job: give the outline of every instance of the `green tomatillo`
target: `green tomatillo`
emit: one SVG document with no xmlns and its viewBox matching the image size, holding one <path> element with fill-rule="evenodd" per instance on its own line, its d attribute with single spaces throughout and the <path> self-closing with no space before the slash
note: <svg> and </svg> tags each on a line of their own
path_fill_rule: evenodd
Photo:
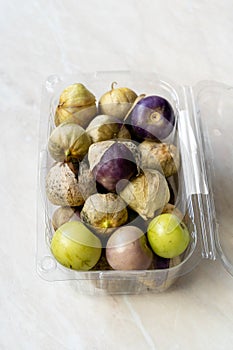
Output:
<svg viewBox="0 0 233 350">
<path fill-rule="evenodd" d="M 173 258 L 183 253 L 187 247 L 190 241 L 190 235 L 188 230 L 185 224 L 176 216 L 172 214 L 161 214 L 153 219 L 150 223 L 148 227 L 148 239 L 152 249 L 157 255 L 166 258 Z"/>
<path fill-rule="evenodd" d="M 55 233 L 52 239 L 51 244 L 51 250 L 54 256 L 59 263 L 71 269 L 78 270 L 82 270 L 86 271 L 92 269 L 97 263 L 100 258 L 102 250 L 102 246 L 99 238 L 94 235 L 83 223 L 76 221 L 68 222 L 59 227 Z"/>
</svg>

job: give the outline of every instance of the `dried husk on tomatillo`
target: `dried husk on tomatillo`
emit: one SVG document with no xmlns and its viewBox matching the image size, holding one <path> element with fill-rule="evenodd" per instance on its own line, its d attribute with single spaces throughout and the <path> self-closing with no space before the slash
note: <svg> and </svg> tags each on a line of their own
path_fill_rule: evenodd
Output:
<svg viewBox="0 0 233 350">
<path fill-rule="evenodd" d="M 167 182 L 165 178 L 159 171 L 150 169 L 145 169 L 142 174 L 130 181 L 126 187 L 119 194 L 124 201 L 145 220 L 147 220 L 154 217 L 156 210 L 166 206 L 164 205 L 169 202 L 170 194 Z"/>
<path fill-rule="evenodd" d="M 95 178 L 91 171 L 89 166 L 85 158 L 83 161 L 79 163 L 78 180 L 80 192 L 81 192 L 82 196 L 85 200 L 91 195 L 97 192 L 96 183 Z"/>
<path fill-rule="evenodd" d="M 141 156 L 137 146 L 132 141 L 124 140 L 108 140 L 96 143 L 95 143 L 90 146 L 88 153 L 88 158 L 91 171 L 101 160 L 101 159 L 107 150 L 114 145 L 118 144 L 126 146 L 131 152 L 133 155 L 138 171 L 141 163 Z"/>
<path fill-rule="evenodd" d="M 166 204 L 164 208 L 163 207 L 161 214 L 168 213 L 175 215 L 180 221 L 185 223 L 186 226 L 190 227 L 192 225 L 190 217 L 188 211 L 186 211 L 184 215 L 183 212 L 182 212 L 175 206 L 169 203 L 167 204 Z M 158 215 L 160 214 L 159 212 Z"/>
<path fill-rule="evenodd" d="M 183 221 L 185 216 L 175 205 L 168 203 L 167 203 L 162 210 L 161 214 L 162 213 L 163 214 L 165 213 L 172 214 L 179 218 L 180 221 Z"/>
<path fill-rule="evenodd" d="M 49 138 L 48 143 L 48 149 L 50 154 L 54 160 L 64 162 L 62 161 L 68 162 L 71 160 L 82 160 L 85 155 L 88 151 L 89 147 L 91 144 L 91 139 L 84 129 L 81 126 L 74 123 L 67 122 L 61 124 L 53 130 Z"/>
<path fill-rule="evenodd" d="M 184 221 L 186 216 L 173 204 L 171 204 L 170 202 L 166 204 L 165 205 L 164 207 L 159 209 L 155 212 L 155 216 L 157 216 L 161 214 L 171 214 L 177 217 L 180 221 Z M 151 219 L 150 219 L 148 220 L 147 221 L 147 226 L 151 221 Z M 171 201 L 171 198 L 170 199 Z"/>
<path fill-rule="evenodd" d="M 114 117 L 106 115 L 98 115 L 92 120 L 86 129 L 87 134 L 91 137 L 93 143 L 112 139 L 116 138 L 127 139 L 131 139 L 131 137 L 130 133 L 125 125 L 123 125 L 122 121 Z"/>
<path fill-rule="evenodd" d="M 116 117 L 122 120 L 123 120 L 129 110 L 132 106 L 133 103 L 137 97 L 137 94 L 132 90 L 126 87 L 122 87 L 116 88 L 113 86 L 117 83 L 113 82 L 111 86 L 111 90 L 107 92 L 100 98 L 98 108 L 99 108 L 99 112 L 100 114 L 104 114 Z"/>
<path fill-rule="evenodd" d="M 55 231 L 62 225 L 67 222 L 70 221 L 80 221 L 80 214 L 76 207 L 64 206 L 62 207 L 60 207 L 55 210 L 52 216 L 52 225 Z"/>
<path fill-rule="evenodd" d="M 84 199 L 82 195 L 82 191 L 79 184 L 77 179 L 74 173 L 70 168 L 68 163 L 64 163 L 58 162 L 53 165 L 50 169 L 47 175 L 46 180 L 46 193 L 48 198 L 52 204 L 60 206 L 79 206 L 84 203 Z"/>
<path fill-rule="evenodd" d="M 59 99 L 59 103 L 57 107 L 54 119 L 55 125 L 57 126 L 66 121 L 71 121 L 76 123 L 80 125 L 85 128 L 97 113 L 96 100 L 95 96 L 81 83 L 77 83 L 69 86 L 62 92 Z"/>
<path fill-rule="evenodd" d="M 126 207 L 126 203 L 117 195 L 112 193 L 103 194 L 97 193 L 92 195 L 86 200 L 80 215 L 83 222 L 89 225 L 96 233 L 102 237 L 107 237 L 118 227 L 126 223 L 128 216 L 128 212 Z"/>
<path fill-rule="evenodd" d="M 142 156 L 142 168 L 159 170 L 166 177 L 172 176 L 178 172 L 180 164 L 180 158 L 178 149 L 175 145 L 166 143 L 159 143 L 152 141 L 148 141 L 144 141 L 138 146 Z"/>
<path fill-rule="evenodd" d="M 106 189 L 110 192 L 115 191 L 117 185 L 121 183 L 120 187 L 125 185 L 123 180 L 128 180 L 139 173 L 140 161 L 140 153 L 136 145 L 132 141 L 124 140 L 106 140 L 108 141 L 103 141 L 92 144 L 89 148 L 88 154 L 88 158 L 91 170 L 95 177 L 96 181 L 102 185 Z"/>
</svg>

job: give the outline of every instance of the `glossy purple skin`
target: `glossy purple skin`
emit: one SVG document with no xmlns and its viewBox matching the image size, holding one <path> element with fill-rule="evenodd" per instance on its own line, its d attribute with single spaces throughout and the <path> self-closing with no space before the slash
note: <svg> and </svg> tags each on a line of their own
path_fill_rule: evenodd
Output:
<svg viewBox="0 0 233 350">
<path fill-rule="evenodd" d="M 124 144 L 116 142 L 111 146 L 107 150 L 102 157 L 99 163 L 94 167 L 93 172 L 97 182 L 101 184 L 105 188 L 109 191 L 115 191 L 117 183 L 123 179 L 129 180 L 133 176 L 137 174 L 137 166 L 134 157 L 132 153 Z M 122 187 L 120 190 L 124 189 Z"/>
<path fill-rule="evenodd" d="M 171 132 L 175 124 L 175 117 L 174 112 L 169 102 L 165 99 L 161 97 L 157 96 L 149 96 L 140 100 L 136 105 L 132 111 L 130 115 L 130 122 L 132 126 L 132 129 L 136 137 L 142 140 L 162 140 L 166 138 Z"/>
</svg>

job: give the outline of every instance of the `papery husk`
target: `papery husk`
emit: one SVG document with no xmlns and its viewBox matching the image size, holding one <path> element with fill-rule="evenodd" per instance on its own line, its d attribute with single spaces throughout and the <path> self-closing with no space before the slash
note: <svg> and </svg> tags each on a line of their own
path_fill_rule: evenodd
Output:
<svg viewBox="0 0 233 350">
<path fill-rule="evenodd" d="M 89 147 L 91 144 L 91 139 L 84 129 L 79 125 L 74 123 L 66 122 L 61 124 L 53 130 L 49 138 L 48 143 L 48 149 L 50 154 L 54 160 L 64 162 L 62 161 L 68 162 L 74 159 L 78 160 L 82 160 L 88 151 Z"/>
<path fill-rule="evenodd" d="M 119 132 L 118 131 L 117 138 L 122 140 L 131 139 L 131 135 L 129 131 L 126 126 L 122 125 Z"/>
<path fill-rule="evenodd" d="M 88 197 L 97 192 L 96 183 L 96 182 L 95 178 L 90 169 L 90 168 L 85 160 L 83 160 L 79 165 L 78 180 L 79 184 L 79 188 L 83 198 L 86 200 Z"/>
<path fill-rule="evenodd" d="M 59 105 L 61 105 L 65 107 L 77 107 L 86 106 L 91 104 L 95 102 L 96 100 L 95 96 L 82 84 L 80 83 L 77 83 L 70 85 L 64 89 L 60 96 L 59 101 Z"/>
<path fill-rule="evenodd" d="M 57 126 L 66 121 L 71 121 L 75 122 L 85 128 L 89 123 L 93 117 L 97 114 L 96 99 L 94 95 L 82 84 L 77 83 L 69 86 L 61 93 L 58 106 L 57 107 L 54 119 L 55 125 Z"/>
<path fill-rule="evenodd" d="M 117 195 L 112 193 L 103 194 L 97 193 L 92 195 L 86 200 L 81 212 L 80 216 L 84 223 L 89 225 L 90 228 L 101 237 L 108 237 L 114 232 L 116 228 L 126 223 L 128 218 L 128 212 L 126 207 L 126 203 Z"/>
<path fill-rule="evenodd" d="M 75 175 L 67 163 L 63 163 L 59 162 L 53 165 L 50 169 L 47 175 L 46 180 L 46 193 L 48 198 L 52 204 L 60 206 L 79 206 L 84 203 L 84 199 L 80 190 L 79 184 L 77 179 Z"/>
<path fill-rule="evenodd" d="M 96 165 L 101 161 L 101 159 L 106 151 L 116 142 L 124 144 L 132 153 L 134 157 L 138 170 L 138 172 L 140 167 L 141 161 L 141 155 L 138 149 L 138 148 L 132 141 L 128 140 L 105 140 L 107 141 L 96 142 L 98 143 L 93 143 L 89 148 L 88 154 L 88 158 L 90 166 L 90 169 L 93 170 Z"/>
<path fill-rule="evenodd" d="M 121 125 L 120 120 L 114 117 L 106 115 L 98 115 L 91 121 L 86 130 L 86 131 L 91 138 L 93 143 L 108 140 L 116 138 L 127 139 L 131 139 L 131 137 L 130 133 L 126 127 L 122 123 Z"/>
<path fill-rule="evenodd" d="M 152 141 L 145 140 L 138 146 L 142 156 L 142 165 L 141 163 L 142 168 L 159 170 L 165 177 L 169 177 L 177 173 L 179 169 L 180 165 L 180 157 L 179 152 L 176 146 L 172 144 L 163 143 L 159 143 Z"/>
<path fill-rule="evenodd" d="M 74 207 L 66 206 L 62 206 L 64 207 L 60 207 L 55 210 L 52 217 L 52 225 L 55 231 L 62 225 L 70 220 L 71 218 L 74 214 L 76 209 Z"/>
<path fill-rule="evenodd" d="M 120 119 L 123 120 L 137 97 L 137 95 L 134 91 L 126 87 L 114 88 L 115 81 L 112 85 L 112 86 L 111 90 L 102 95 L 99 101 L 99 113 L 102 114 L 111 115 Z"/>
<path fill-rule="evenodd" d="M 162 210 L 161 214 L 172 214 L 176 216 L 181 221 L 183 221 L 185 216 L 175 205 L 169 203 L 167 204 L 166 204 Z"/>
<path fill-rule="evenodd" d="M 83 127 L 84 128 L 86 128 L 91 121 L 97 114 L 97 108 L 95 104 L 92 104 L 94 105 L 90 105 L 81 107 L 68 107 L 58 106 L 55 113 L 54 121 L 56 126 L 57 126 L 64 122 L 72 122 L 77 124 Z"/>
<path fill-rule="evenodd" d="M 142 174 L 141 174 L 129 182 L 128 184 L 119 194 L 124 201 L 145 220 L 151 219 L 155 216 L 155 212 L 159 209 L 165 206 L 166 203 L 168 203 L 170 196 L 170 194 L 167 182 L 164 176 L 157 170 L 145 169 Z"/>
</svg>

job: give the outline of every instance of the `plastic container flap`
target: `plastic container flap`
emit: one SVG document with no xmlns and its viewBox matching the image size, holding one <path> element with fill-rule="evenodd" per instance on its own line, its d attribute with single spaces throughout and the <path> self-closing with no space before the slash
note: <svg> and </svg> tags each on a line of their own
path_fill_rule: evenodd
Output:
<svg viewBox="0 0 233 350">
<path fill-rule="evenodd" d="M 233 126 L 233 88 L 216 82 L 202 82 L 193 88 L 196 108 L 196 116 L 200 129 L 200 136 L 204 154 L 204 163 L 207 173 L 209 198 L 208 203 L 209 215 L 209 219 L 213 231 L 217 251 L 224 265 L 230 274 L 233 275 L 233 207 L 232 203 L 233 195 L 233 144 L 232 140 Z"/>
</svg>

